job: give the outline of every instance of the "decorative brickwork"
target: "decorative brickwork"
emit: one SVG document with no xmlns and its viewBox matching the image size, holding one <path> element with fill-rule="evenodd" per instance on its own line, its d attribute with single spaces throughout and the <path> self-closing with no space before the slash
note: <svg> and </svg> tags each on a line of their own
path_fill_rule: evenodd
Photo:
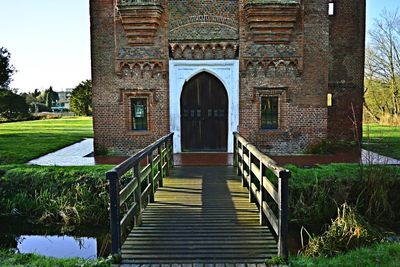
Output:
<svg viewBox="0 0 400 267">
<path fill-rule="evenodd" d="M 251 33 L 253 41 L 258 44 L 266 44 L 271 43 L 275 44 L 284 43 L 289 43 L 297 21 L 297 16 L 299 13 L 299 5 L 298 1 L 261 1 L 247 0 L 244 7 L 245 11 L 245 17 Z"/>
<path fill-rule="evenodd" d="M 233 59 L 237 58 L 238 52 L 238 45 L 235 43 L 221 42 L 223 43 L 171 43 L 170 46 L 172 58 L 176 60 L 182 59 L 189 60 L 197 59 L 198 60 L 208 60 L 213 59 L 218 60 L 229 59 Z"/>
<path fill-rule="evenodd" d="M 111 0 L 91 0 L 92 61 L 95 145 L 96 152 L 105 152 L 119 154 L 130 154 L 147 145 L 171 131 L 175 132 L 176 140 L 180 140 L 179 134 L 180 94 L 184 83 L 199 71 L 206 71 L 214 75 L 223 82 L 229 98 L 229 135 L 238 130 L 243 136 L 262 150 L 271 154 L 301 153 L 310 145 L 328 137 L 350 139 L 361 138 L 362 99 L 364 56 L 365 14 L 365 0 L 335 0 L 335 12 L 333 16 L 328 15 L 328 0 Z M 261 97 L 278 97 L 278 129 L 261 130 Z M 135 98 L 146 99 L 148 131 L 132 131 L 131 100 Z M 333 107 L 327 107 L 327 93 L 333 94 Z"/>
<path fill-rule="evenodd" d="M 170 40 L 173 41 L 177 38 L 181 40 L 181 37 L 174 34 L 174 31 L 180 28 L 184 28 L 187 33 L 180 32 L 187 36 L 188 40 L 198 39 L 207 40 L 224 39 L 222 40 L 238 39 L 239 19 L 239 1 L 225 0 L 220 0 L 216 1 L 212 0 L 188 0 L 184 1 L 180 0 L 168 0 L 170 22 L 169 23 Z M 213 31 L 209 32 L 203 30 L 215 28 L 213 29 L 218 29 L 222 32 Z M 199 30 L 205 35 L 199 35 Z M 227 33 L 223 32 L 228 29 Z"/>
<path fill-rule="evenodd" d="M 162 1 L 157 0 L 147 1 L 139 0 L 135 1 L 129 0 L 120 0 L 117 7 L 121 18 L 122 25 L 125 31 L 129 46 L 130 45 L 150 45 L 154 43 L 154 38 L 157 31 L 160 25 L 161 17 L 164 10 L 162 5 Z"/>
</svg>

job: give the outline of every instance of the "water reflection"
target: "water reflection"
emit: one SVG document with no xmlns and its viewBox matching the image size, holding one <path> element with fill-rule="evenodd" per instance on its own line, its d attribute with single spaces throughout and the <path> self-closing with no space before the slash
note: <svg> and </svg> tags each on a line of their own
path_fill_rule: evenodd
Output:
<svg viewBox="0 0 400 267">
<path fill-rule="evenodd" d="M 50 236 L 28 235 L 24 235 L 19 237 L 18 241 L 17 250 L 21 253 L 34 253 L 46 256 L 61 258 L 65 258 L 78 257 L 88 259 L 97 257 L 97 242 L 96 238 L 79 237 L 63 236 Z"/>
<path fill-rule="evenodd" d="M 0 249 L 13 249 L 21 253 L 32 253 L 59 258 L 63 258 L 78 257 L 87 259 L 99 257 L 107 257 L 110 250 L 110 238 L 108 228 L 100 227 L 94 227 L 86 228 L 82 227 L 74 228 L 70 228 L 54 226 L 50 227 L 39 226 L 34 224 L 22 223 L 0 217 Z"/>
</svg>

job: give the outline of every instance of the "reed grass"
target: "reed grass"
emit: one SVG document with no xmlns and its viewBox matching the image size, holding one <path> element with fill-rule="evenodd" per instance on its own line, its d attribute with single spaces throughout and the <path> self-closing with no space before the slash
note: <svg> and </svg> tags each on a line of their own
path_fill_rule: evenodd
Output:
<svg viewBox="0 0 400 267">
<path fill-rule="evenodd" d="M 303 256 L 320 257 L 331 257 L 358 247 L 362 247 L 369 246 L 383 239 L 383 235 L 378 231 L 373 228 L 358 214 L 356 213 L 355 209 L 344 203 L 337 209 L 337 216 L 322 235 L 316 236 L 311 236 L 308 243 L 302 251 Z"/>
<path fill-rule="evenodd" d="M 0 213 L 17 215 L 45 224 L 59 223 L 67 225 L 92 224 L 108 225 L 108 207 L 109 203 L 108 188 L 108 183 L 105 178 L 105 172 L 111 168 L 111 166 L 75 167 L 49 167 L 12 165 L 0 167 L 3 173 L 0 177 Z"/>
</svg>

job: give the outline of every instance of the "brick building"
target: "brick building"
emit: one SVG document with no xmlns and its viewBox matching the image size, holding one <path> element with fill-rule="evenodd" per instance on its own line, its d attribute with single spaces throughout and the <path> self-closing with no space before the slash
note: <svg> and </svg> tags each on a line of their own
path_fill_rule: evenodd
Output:
<svg viewBox="0 0 400 267">
<path fill-rule="evenodd" d="M 174 132 L 174 152 L 189 151 L 232 151 L 232 132 L 237 131 L 261 149 L 272 154 L 302 153 L 307 146 L 327 138 L 358 139 L 361 131 L 365 22 L 365 0 L 142 0 L 90 0 L 91 24 L 94 128 L 96 151 L 123 154 L 131 153 L 146 146 L 169 132 Z"/>
</svg>

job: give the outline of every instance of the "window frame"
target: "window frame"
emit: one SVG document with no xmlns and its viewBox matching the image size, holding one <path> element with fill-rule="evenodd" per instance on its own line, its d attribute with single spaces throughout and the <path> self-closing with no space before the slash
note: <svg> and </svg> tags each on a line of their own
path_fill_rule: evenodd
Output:
<svg viewBox="0 0 400 267">
<path fill-rule="evenodd" d="M 288 87 L 284 86 L 280 87 L 271 87 L 263 86 L 261 87 L 253 87 L 253 102 L 257 107 L 257 119 L 258 131 L 261 135 L 262 133 L 275 132 L 284 132 L 288 130 L 287 111 L 287 107 L 286 103 L 291 100 L 287 100 L 287 96 Z M 261 124 L 262 116 L 261 111 L 262 113 L 261 107 L 262 97 L 278 97 L 278 109 L 277 128 L 273 129 L 263 129 Z"/>
<path fill-rule="evenodd" d="M 139 96 L 130 97 L 129 100 L 129 108 L 130 106 L 129 113 L 130 122 L 129 125 L 129 130 L 135 133 L 145 133 L 149 131 L 150 131 L 149 110 L 149 99 L 147 96 L 137 95 Z M 137 129 L 134 128 L 135 122 L 134 110 L 135 106 L 134 101 L 138 101 L 139 100 L 145 101 L 145 112 L 144 116 L 145 120 L 145 128 Z"/>
<path fill-rule="evenodd" d="M 259 110 L 259 126 L 260 130 L 264 131 L 279 130 L 280 128 L 280 103 L 281 99 L 280 95 L 277 95 L 274 94 L 270 95 L 260 95 Z M 263 121 L 263 99 L 267 99 L 268 98 L 272 98 L 276 99 L 276 112 L 274 112 L 268 113 L 276 116 L 276 125 L 271 124 L 270 126 L 267 125 L 266 124 L 264 128 Z"/>
</svg>

